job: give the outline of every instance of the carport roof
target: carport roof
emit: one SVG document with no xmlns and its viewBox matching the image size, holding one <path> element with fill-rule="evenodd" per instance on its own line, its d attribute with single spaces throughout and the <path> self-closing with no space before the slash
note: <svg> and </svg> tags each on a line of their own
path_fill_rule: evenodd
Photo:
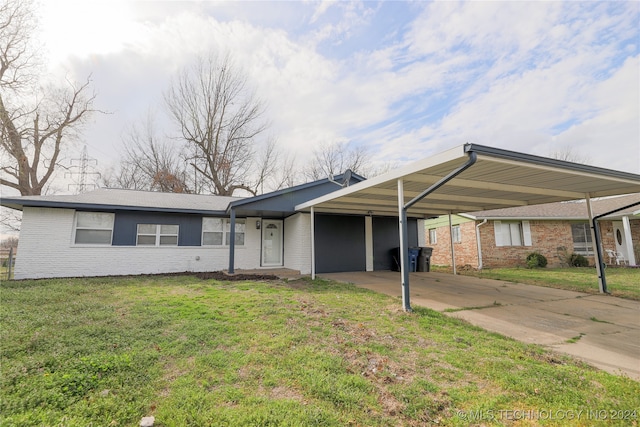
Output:
<svg viewBox="0 0 640 427">
<path fill-rule="evenodd" d="M 449 213 L 460 213 L 580 199 L 624 194 L 640 192 L 640 175 L 526 154 L 474 144 L 465 144 L 455 148 L 301 204 L 296 206 L 296 210 L 308 211 L 313 207 L 316 212 L 331 212 L 353 214 L 398 215 L 398 181 L 402 179 L 405 205 L 424 191 L 441 180 L 475 156 L 475 163 L 410 207 L 407 211 L 408 216 L 425 218 Z"/>
</svg>

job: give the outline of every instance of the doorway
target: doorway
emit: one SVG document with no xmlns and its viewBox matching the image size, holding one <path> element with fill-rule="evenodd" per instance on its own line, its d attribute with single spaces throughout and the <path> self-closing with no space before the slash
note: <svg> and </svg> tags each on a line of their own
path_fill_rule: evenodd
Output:
<svg viewBox="0 0 640 427">
<path fill-rule="evenodd" d="M 629 255 L 627 251 L 627 248 L 625 232 L 622 221 L 613 221 L 613 230 L 615 245 L 615 251 L 619 254 L 623 255 L 625 260 L 629 260 Z"/>
<path fill-rule="evenodd" d="M 262 220 L 262 266 L 283 266 L 283 220 Z"/>
</svg>

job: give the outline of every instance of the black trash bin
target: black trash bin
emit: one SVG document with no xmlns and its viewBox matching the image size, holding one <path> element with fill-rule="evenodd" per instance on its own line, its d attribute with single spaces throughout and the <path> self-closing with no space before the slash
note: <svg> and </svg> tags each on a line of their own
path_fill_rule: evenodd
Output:
<svg viewBox="0 0 640 427">
<path fill-rule="evenodd" d="M 430 272 L 430 259 L 432 254 L 433 248 L 429 247 L 419 247 L 420 251 L 418 259 L 418 267 L 417 271 L 422 272 Z"/>
</svg>

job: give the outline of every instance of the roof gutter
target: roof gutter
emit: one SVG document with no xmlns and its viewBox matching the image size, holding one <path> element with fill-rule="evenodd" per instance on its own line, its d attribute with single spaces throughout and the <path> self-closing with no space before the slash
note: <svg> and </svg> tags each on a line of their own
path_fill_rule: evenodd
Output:
<svg viewBox="0 0 640 427">
<path fill-rule="evenodd" d="M 24 207 L 43 208 L 51 208 L 70 209 L 92 211 L 100 210 L 108 212 L 123 211 L 142 211 L 149 212 L 172 213 L 199 214 L 208 215 L 225 215 L 225 210 L 192 209 L 186 208 L 157 207 L 107 204 L 101 204 L 81 202 L 68 202 L 45 200 L 23 200 L 12 198 L 2 199 L 2 205 L 9 208 L 22 211 Z"/>
<path fill-rule="evenodd" d="M 554 159 L 523 153 L 475 144 L 468 143 L 464 145 L 464 152 L 475 152 L 480 155 L 514 161 L 521 161 L 542 166 L 558 168 L 591 174 L 632 181 L 637 180 L 637 175 L 626 172 L 607 169 L 589 165 Z"/>
</svg>

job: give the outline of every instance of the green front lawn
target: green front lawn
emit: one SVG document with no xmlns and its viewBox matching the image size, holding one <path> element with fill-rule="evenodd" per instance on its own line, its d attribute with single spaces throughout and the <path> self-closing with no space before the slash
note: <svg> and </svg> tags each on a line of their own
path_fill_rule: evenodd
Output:
<svg viewBox="0 0 640 427">
<path fill-rule="evenodd" d="M 471 270 L 461 270 L 458 274 L 471 275 L 478 277 L 522 283 L 592 293 L 599 293 L 598 278 L 595 267 L 586 268 L 540 268 L 536 269 L 520 268 L 506 268 L 484 269 L 480 272 Z M 605 272 L 608 290 L 612 295 L 640 301 L 640 268 L 616 268 L 608 267 Z M 451 268 L 435 267 L 433 271 L 450 271 Z"/>
<path fill-rule="evenodd" d="M 640 406 L 640 382 L 606 373 L 536 346 L 519 343 L 421 307 L 411 314 L 403 313 L 399 300 L 353 286 L 326 281 L 221 282 L 186 276 L 170 277 L 102 278 L 4 282 L 0 285 L 0 426 L 137 426 L 142 416 L 156 416 L 156 426 L 339 426 L 598 425 L 637 425 L 637 410 Z"/>
</svg>

